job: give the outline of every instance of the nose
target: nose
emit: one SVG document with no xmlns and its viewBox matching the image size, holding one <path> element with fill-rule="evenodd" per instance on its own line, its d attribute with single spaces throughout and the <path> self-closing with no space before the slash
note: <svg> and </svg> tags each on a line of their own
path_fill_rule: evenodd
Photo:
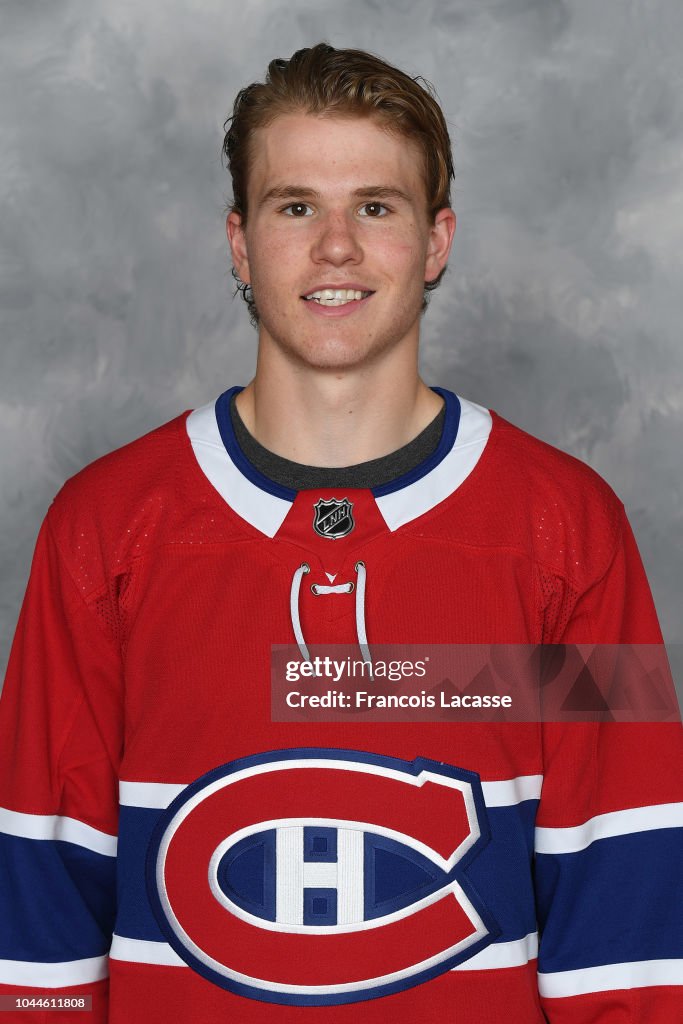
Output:
<svg viewBox="0 0 683 1024">
<path fill-rule="evenodd" d="M 320 223 L 320 229 L 312 247 L 312 257 L 317 262 L 328 262 L 334 265 L 341 265 L 347 262 L 357 262 L 361 259 L 363 254 L 357 232 L 357 226 L 354 222 L 353 216 L 343 211 L 328 213 Z"/>
</svg>

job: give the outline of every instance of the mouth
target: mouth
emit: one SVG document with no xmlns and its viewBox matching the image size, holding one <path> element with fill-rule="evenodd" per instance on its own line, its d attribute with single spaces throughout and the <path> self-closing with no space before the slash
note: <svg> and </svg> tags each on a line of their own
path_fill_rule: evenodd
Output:
<svg viewBox="0 0 683 1024">
<path fill-rule="evenodd" d="M 342 306 L 352 302 L 356 302 L 367 298 L 374 293 L 368 289 L 367 291 L 356 289 L 337 289 L 325 288 L 300 296 L 304 301 L 316 303 L 323 306 Z"/>
</svg>

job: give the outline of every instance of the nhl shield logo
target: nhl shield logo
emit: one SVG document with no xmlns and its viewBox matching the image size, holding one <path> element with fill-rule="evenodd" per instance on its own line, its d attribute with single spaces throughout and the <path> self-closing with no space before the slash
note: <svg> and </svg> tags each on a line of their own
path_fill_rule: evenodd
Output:
<svg viewBox="0 0 683 1024">
<path fill-rule="evenodd" d="M 348 535 L 354 528 L 355 524 L 352 513 L 353 504 L 346 498 L 339 499 L 334 498 L 330 499 L 320 499 L 314 506 L 315 513 L 313 523 L 313 528 L 318 535 L 325 538 L 338 539 Z"/>
</svg>

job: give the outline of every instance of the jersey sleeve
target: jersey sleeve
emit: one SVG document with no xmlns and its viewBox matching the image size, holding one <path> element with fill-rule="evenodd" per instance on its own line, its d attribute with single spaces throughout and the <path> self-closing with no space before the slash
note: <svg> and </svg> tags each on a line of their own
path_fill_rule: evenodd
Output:
<svg viewBox="0 0 683 1024">
<path fill-rule="evenodd" d="M 550 1024 L 652 1024 L 683 1019 L 683 923 L 680 898 L 683 891 L 683 737 L 680 722 L 601 722 L 547 723 L 543 726 L 544 779 L 535 835 L 535 879 L 539 933 L 538 979 L 542 1006 Z M 618 542 L 607 569 L 579 597 L 562 639 L 566 643 L 661 644 L 662 640 L 652 598 L 630 526 L 623 515 Z"/>
<path fill-rule="evenodd" d="M 75 995 L 92 997 L 92 1024 L 107 1021 L 108 957 L 115 915 L 117 802 L 117 770 L 121 746 L 121 667 L 118 649 L 85 599 L 57 546 L 48 515 L 39 535 L 0 702 L 0 995 L 63 999 Z M 11 1010 L 1 1015 L 6 1022 L 54 1020 L 51 1011 Z M 81 1013 L 61 1010 L 58 1021 L 83 1020 Z"/>
</svg>

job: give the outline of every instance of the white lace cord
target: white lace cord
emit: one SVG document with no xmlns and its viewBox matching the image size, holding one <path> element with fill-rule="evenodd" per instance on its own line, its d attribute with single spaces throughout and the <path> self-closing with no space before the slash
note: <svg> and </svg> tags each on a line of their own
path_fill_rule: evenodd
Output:
<svg viewBox="0 0 683 1024">
<path fill-rule="evenodd" d="M 348 582 L 344 584 L 334 585 L 311 584 L 311 590 L 314 595 L 338 594 L 354 592 L 354 582 Z"/>
<path fill-rule="evenodd" d="M 367 640 L 365 621 L 365 600 L 366 570 L 364 561 L 358 561 L 355 565 L 355 569 L 358 575 L 358 581 L 356 591 L 356 626 L 358 641 L 364 663 L 369 664 L 370 678 L 373 679 L 373 669 L 371 656 Z"/>
<path fill-rule="evenodd" d="M 355 564 L 358 580 L 356 588 L 356 626 L 358 642 L 362 657 L 364 662 L 369 665 L 370 679 L 374 679 L 371 655 L 367 641 L 365 621 L 365 597 L 366 571 L 364 562 L 359 561 Z M 295 571 L 292 580 L 290 595 L 290 613 L 293 629 L 299 650 L 304 660 L 309 663 L 311 662 L 309 651 L 304 639 L 300 621 L 299 608 L 299 599 L 302 577 L 310 572 L 310 566 L 306 563 L 302 563 Z M 354 582 L 330 586 L 315 583 L 311 588 L 314 594 L 351 593 L 354 589 Z"/>
<path fill-rule="evenodd" d="M 305 661 L 310 663 L 310 655 L 304 639 L 300 623 L 299 608 L 299 595 L 302 579 L 304 575 L 310 572 L 310 567 L 307 563 L 303 563 L 297 569 L 293 575 L 290 594 L 290 612 L 293 629 L 299 650 Z"/>
</svg>

